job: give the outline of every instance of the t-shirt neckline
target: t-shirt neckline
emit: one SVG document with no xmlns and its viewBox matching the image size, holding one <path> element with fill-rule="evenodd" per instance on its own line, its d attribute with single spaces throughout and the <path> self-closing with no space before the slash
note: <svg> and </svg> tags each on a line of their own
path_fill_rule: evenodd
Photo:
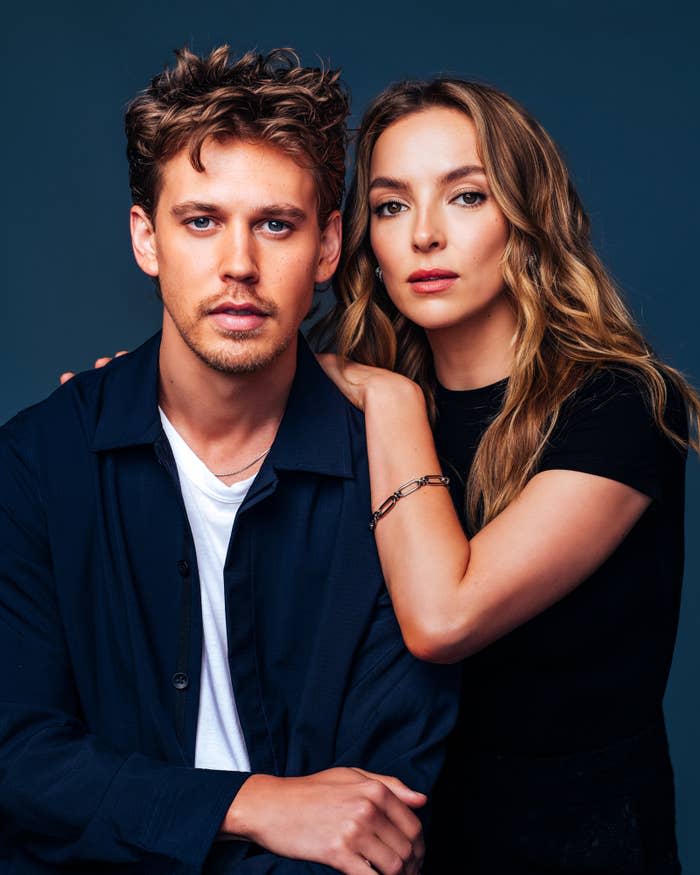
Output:
<svg viewBox="0 0 700 875">
<path fill-rule="evenodd" d="M 495 382 L 479 387 L 468 389 L 453 390 L 447 388 L 438 382 L 437 385 L 437 396 L 446 400 L 470 400 L 477 401 L 490 398 L 501 394 L 501 390 L 506 388 L 508 383 L 509 377 L 505 377 Z"/>
<path fill-rule="evenodd" d="M 240 503 L 247 493 L 256 475 L 228 485 L 220 481 L 191 448 L 169 420 L 163 410 L 159 407 L 159 412 L 164 431 L 171 445 L 177 466 L 181 472 L 195 486 L 202 492 L 220 502 L 235 503 Z"/>
</svg>

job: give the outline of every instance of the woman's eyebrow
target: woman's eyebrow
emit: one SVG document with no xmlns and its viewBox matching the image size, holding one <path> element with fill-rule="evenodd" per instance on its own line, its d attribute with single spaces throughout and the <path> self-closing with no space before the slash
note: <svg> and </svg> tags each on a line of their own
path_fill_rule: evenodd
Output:
<svg viewBox="0 0 700 875">
<path fill-rule="evenodd" d="M 401 191 L 407 191 L 409 187 L 407 183 L 399 179 L 390 177 L 381 176 L 372 180 L 369 186 L 370 191 L 376 188 L 386 188 Z"/>
<path fill-rule="evenodd" d="M 442 186 L 446 185 L 471 175 L 485 175 L 485 171 L 482 166 L 469 164 L 458 167 L 448 172 L 439 178 L 438 183 Z M 401 191 L 408 191 L 409 187 L 408 183 L 400 179 L 386 176 L 375 177 L 370 183 L 369 191 L 378 188 L 383 188 Z"/>
<path fill-rule="evenodd" d="M 479 165 L 464 165 L 450 171 L 441 177 L 439 181 L 441 185 L 446 185 L 468 176 L 478 174 L 485 175 L 485 171 L 483 167 Z"/>
</svg>

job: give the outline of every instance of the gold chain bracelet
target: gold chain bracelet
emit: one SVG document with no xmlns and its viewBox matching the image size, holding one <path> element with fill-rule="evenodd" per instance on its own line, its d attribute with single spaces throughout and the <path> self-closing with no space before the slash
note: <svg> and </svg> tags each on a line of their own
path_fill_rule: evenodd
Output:
<svg viewBox="0 0 700 875">
<path fill-rule="evenodd" d="M 432 474 L 423 476 L 410 480 L 403 484 L 393 493 L 384 500 L 372 515 L 369 525 L 370 531 L 374 531 L 378 521 L 393 509 L 393 508 L 400 499 L 412 494 L 424 486 L 431 485 L 449 486 L 449 477 L 439 474 Z"/>
</svg>

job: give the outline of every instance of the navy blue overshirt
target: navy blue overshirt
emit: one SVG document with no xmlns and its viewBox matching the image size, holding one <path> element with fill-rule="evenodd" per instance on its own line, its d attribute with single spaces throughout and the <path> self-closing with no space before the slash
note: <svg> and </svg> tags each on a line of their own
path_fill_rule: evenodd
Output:
<svg viewBox="0 0 700 875">
<path fill-rule="evenodd" d="M 0 721 L 0 871 L 8 875 L 53 872 L 175 873 L 222 872 L 251 873 L 331 871 L 324 867 L 280 858 L 242 842 L 212 845 L 227 809 L 249 774 L 193 769 L 202 645 L 202 627 L 196 557 L 171 452 L 157 413 L 157 380 L 159 336 L 106 368 L 81 374 L 41 403 L 19 414 L 0 430 L 0 663 L 3 668 Z M 418 662 L 405 650 L 384 584 L 369 523 L 370 500 L 363 419 L 330 384 L 301 339 L 296 374 L 278 435 L 236 518 L 224 570 L 230 670 L 253 772 L 301 775 L 336 765 L 354 765 L 399 776 L 415 789 L 430 791 L 442 763 L 443 743 L 456 717 L 456 671 Z"/>
</svg>

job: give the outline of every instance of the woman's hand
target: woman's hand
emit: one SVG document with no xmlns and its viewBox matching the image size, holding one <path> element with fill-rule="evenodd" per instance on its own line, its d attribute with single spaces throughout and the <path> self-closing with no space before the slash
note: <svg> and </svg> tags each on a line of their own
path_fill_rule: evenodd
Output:
<svg viewBox="0 0 700 875">
<path fill-rule="evenodd" d="M 67 382 L 75 376 L 75 372 L 72 372 L 64 372 L 60 375 L 59 380 L 60 386 Z M 99 368 L 103 367 L 111 361 L 113 357 L 100 357 L 94 363 L 94 368 Z M 123 350 L 116 352 L 114 357 L 119 357 L 127 354 L 128 350 Z"/>
<path fill-rule="evenodd" d="M 224 833 L 253 841 L 271 852 L 287 857 L 312 861 L 327 865 L 346 875 L 365 875 L 369 866 L 384 875 L 418 875 L 425 851 L 420 821 L 410 809 L 424 806 L 427 798 L 422 794 L 411 790 L 398 779 L 351 768 L 332 768 L 313 775 L 295 778 L 281 778 L 268 775 L 253 775 L 245 783 L 235 798 L 222 825 Z"/>
<path fill-rule="evenodd" d="M 386 369 L 360 364 L 334 354 L 319 354 L 316 358 L 326 374 L 350 402 L 360 410 L 365 411 L 369 397 L 401 397 L 407 393 L 423 397 L 420 389 L 414 382 L 403 376 Z"/>
</svg>

